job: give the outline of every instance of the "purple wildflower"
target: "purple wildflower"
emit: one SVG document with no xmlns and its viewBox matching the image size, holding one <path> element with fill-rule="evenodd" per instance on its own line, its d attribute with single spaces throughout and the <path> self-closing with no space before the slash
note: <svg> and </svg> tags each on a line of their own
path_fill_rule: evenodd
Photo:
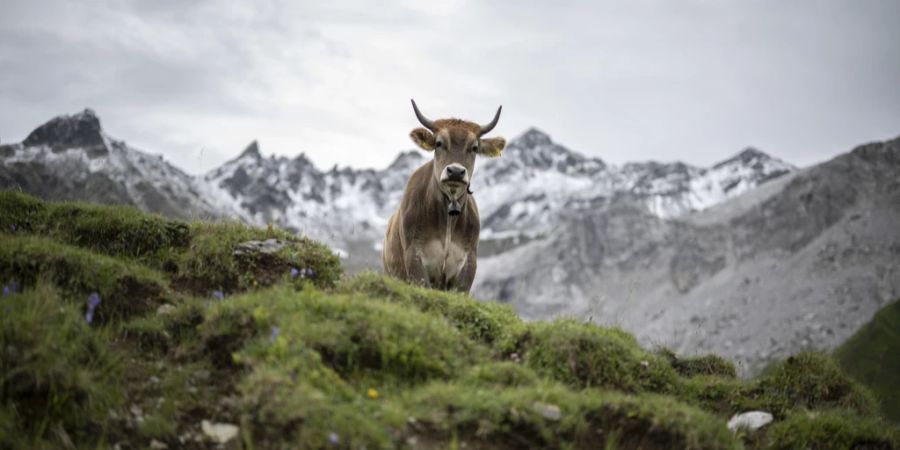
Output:
<svg viewBox="0 0 900 450">
<path fill-rule="evenodd" d="M 306 277 L 309 278 L 313 277 L 314 273 L 313 269 L 311 268 L 307 268 L 306 271 Z"/>
<path fill-rule="evenodd" d="M 94 292 L 89 295 L 88 300 L 88 306 L 87 311 L 85 315 L 85 319 L 88 324 L 92 323 L 95 311 L 97 307 L 101 302 L 98 292 Z"/>
<path fill-rule="evenodd" d="M 216 290 L 212 292 L 212 296 L 216 299 L 219 300 L 223 300 L 225 296 L 224 297 L 224 293 L 220 290 Z"/>
<path fill-rule="evenodd" d="M 10 295 L 11 293 L 9 286 L 4 285 L 2 291 L 2 296 L 5 297 Z"/>
<path fill-rule="evenodd" d="M 17 225 L 15 224 L 10 224 L 10 228 L 11 232 L 15 233 L 17 230 Z"/>
<path fill-rule="evenodd" d="M 292 279 L 297 277 L 299 273 L 298 269 L 294 267 L 291 267 L 290 274 L 290 275 Z"/>
<path fill-rule="evenodd" d="M 277 326 L 272 326 L 271 329 L 271 334 L 270 338 L 272 342 L 276 341 L 280 333 L 280 328 Z"/>
<path fill-rule="evenodd" d="M 329 441 L 332 445 L 338 445 L 340 440 L 339 441 L 339 437 L 335 432 L 331 432 L 328 437 Z"/>
</svg>

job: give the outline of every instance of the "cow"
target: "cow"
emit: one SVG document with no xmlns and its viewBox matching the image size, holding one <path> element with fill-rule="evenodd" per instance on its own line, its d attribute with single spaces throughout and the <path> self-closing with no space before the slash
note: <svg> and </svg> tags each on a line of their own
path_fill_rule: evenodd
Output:
<svg viewBox="0 0 900 450">
<path fill-rule="evenodd" d="M 469 293 L 476 273 L 476 260 L 480 230 L 479 212 L 470 187 L 476 155 L 499 157 L 507 141 L 503 137 L 482 138 L 497 125 L 502 107 L 498 108 L 492 121 L 485 125 L 453 118 L 431 121 L 421 113 L 414 100 L 410 101 L 421 127 L 413 129 L 410 134 L 412 141 L 423 150 L 433 153 L 433 158 L 414 171 L 408 180 L 399 207 L 390 218 L 383 246 L 383 263 L 385 273 L 408 282 L 437 289 Z"/>
</svg>

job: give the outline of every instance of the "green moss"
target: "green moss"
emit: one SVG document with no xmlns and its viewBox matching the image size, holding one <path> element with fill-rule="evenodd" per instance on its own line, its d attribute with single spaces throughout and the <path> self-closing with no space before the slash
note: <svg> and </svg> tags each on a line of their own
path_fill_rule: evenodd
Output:
<svg viewBox="0 0 900 450">
<path fill-rule="evenodd" d="M 336 446 L 342 448 L 392 448 L 392 437 L 379 414 L 380 406 L 377 401 L 360 396 L 350 399 L 342 396 L 336 397 L 325 390 L 313 387 L 306 378 L 295 378 L 281 371 L 262 368 L 249 375 L 241 385 L 241 423 L 247 430 L 247 438 L 255 448 L 302 449 L 318 449 Z"/>
<path fill-rule="evenodd" d="M 747 382 L 732 378 L 706 375 L 700 375 L 681 380 L 677 387 L 676 396 L 683 401 L 724 417 L 729 417 L 753 401 L 753 395 L 747 393 L 751 385 Z"/>
<path fill-rule="evenodd" d="M 173 437 L 175 434 L 177 429 L 177 425 L 171 418 L 161 414 L 152 414 L 143 417 L 143 419 L 138 426 L 138 430 L 141 435 L 147 438 L 160 438 Z"/>
<path fill-rule="evenodd" d="M 768 431 L 768 443 L 767 448 L 781 450 L 806 449 L 829 450 L 862 449 L 900 449 L 900 433 L 894 428 L 880 420 L 871 418 L 865 418 L 846 411 L 826 411 L 817 413 L 796 412 L 790 415 L 783 421 L 773 424 Z"/>
<path fill-rule="evenodd" d="M 156 314 L 150 314 L 135 318 L 123 324 L 121 328 L 122 337 L 126 340 L 131 348 L 152 357 L 162 357 L 168 352 L 175 352 L 183 356 L 188 354 L 195 355 L 202 353 L 202 345 L 200 341 L 197 326 L 203 322 L 206 307 L 204 301 L 188 297 L 176 299 L 175 305 L 169 304 L 164 311 Z"/>
<path fill-rule="evenodd" d="M 14 280 L 21 286 L 32 286 L 42 279 L 49 280 L 59 288 L 63 297 L 84 305 L 89 294 L 96 291 L 102 300 L 96 311 L 95 318 L 99 322 L 146 313 L 154 309 L 168 293 L 166 283 L 158 273 L 139 265 L 106 256 L 94 254 L 79 248 L 63 245 L 44 238 L 21 236 L 7 236 L 0 243 L 0 280 Z"/>
<path fill-rule="evenodd" d="M 536 373 L 531 369 L 521 364 L 510 362 L 493 362 L 475 366 L 468 371 L 462 378 L 463 382 L 475 385 L 481 384 L 507 386 L 527 386 L 537 384 L 539 379 Z"/>
<path fill-rule="evenodd" d="M 669 349 L 665 348 L 659 348 L 658 354 L 668 360 L 671 365 L 681 376 L 688 377 L 692 377 L 700 375 L 707 375 L 731 378 L 736 378 L 736 370 L 733 363 L 717 355 L 712 354 L 708 355 L 689 357 L 679 357 Z"/>
<path fill-rule="evenodd" d="M 338 292 L 359 293 L 417 308 L 426 313 L 441 315 L 462 332 L 471 339 L 493 345 L 501 353 L 506 354 L 515 350 L 518 340 L 526 327 L 510 306 L 492 302 L 481 302 L 463 294 L 433 290 L 410 285 L 393 278 L 369 272 L 358 275 L 343 282 L 338 286 Z"/>
<path fill-rule="evenodd" d="M 0 191 L 0 235 L 32 232 L 36 229 L 40 229 L 43 226 L 47 212 L 47 208 L 44 202 L 29 195 L 18 192 L 8 191 Z"/>
<path fill-rule="evenodd" d="M 574 391 L 555 383 L 544 383 L 534 386 L 505 388 L 449 383 L 432 383 L 410 393 L 401 400 L 414 419 L 408 431 L 412 438 L 437 441 L 435 447 L 446 446 L 455 441 L 482 448 L 597 448 L 605 444 L 615 448 L 669 449 L 725 449 L 740 448 L 738 443 L 720 419 L 664 396 L 648 395 L 635 396 L 594 390 Z"/>
<path fill-rule="evenodd" d="M 177 289 L 208 297 L 213 291 L 236 292 L 270 285 L 288 277 L 292 267 L 311 271 L 312 275 L 303 277 L 301 282 L 310 282 L 321 287 L 333 287 L 342 274 L 339 260 L 327 246 L 276 228 L 260 229 L 233 222 L 210 223 L 196 222 L 189 224 L 142 212 L 133 207 L 44 202 L 28 195 L 14 192 L 0 192 L 0 233 L 7 235 L 37 234 L 49 240 L 103 254 L 132 260 L 171 275 Z M 275 238 L 284 244 L 282 249 L 271 254 L 249 252 L 236 255 L 237 244 Z"/>
<path fill-rule="evenodd" d="M 208 295 L 216 289 L 228 293 L 267 286 L 288 277 L 292 268 L 312 270 L 312 276 L 301 279 L 320 287 L 331 287 L 337 282 L 342 272 L 339 260 L 327 246 L 305 238 L 297 237 L 279 229 L 258 229 L 234 222 L 215 223 L 194 222 L 190 226 L 191 241 L 188 250 L 177 255 L 173 264 L 177 266 L 176 283 L 187 290 L 200 295 Z M 274 254 L 254 254 L 236 255 L 235 250 L 241 242 L 277 239 L 286 245 Z M 299 277 L 294 281 L 301 282 Z"/>
<path fill-rule="evenodd" d="M 582 387 L 601 387 L 632 392 L 647 390 L 657 392 L 669 392 L 677 381 L 677 375 L 666 360 L 642 350 L 633 336 L 619 329 L 599 327 L 571 320 L 559 320 L 553 323 L 537 322 L 529 324 L 525 356 L 526 363 L 540 373 L 573 386 Z"/>
<path fill-rule="evenodd" d="M 0 318 L 0 392 L 5 419 L 11 421 L 22 439 L 34 439 L 28 446 L 40 447 L 42 441 L 52 442 L 59 438 L 59 428 L 64 429 L 75 442 L 98 443 L 109 431 L 106 424 L 109 409 L 118 406 L 122 400 L 122 390 L 116 381 L 121 375 L 123 369 L 121 356 L 109 349 L 110 335 L 104 330 L 98 330 L 86 324 L 81 312 L 71 305 L 61 300 L 57 291 L 46 284 L 40 284 L 32 290 L 2 298 L 4 310 Z"/>
<path fill-rule="evenodd" d="M 839 369 L 835 361 L 826 355 L 819 353 L 805 352 L 788 358 L 770 369 L 759 379 L 754 387 L 745 393 L 742 402 L 750 406 L 763 407 L 767 410 L 779 415 L 790 409 L 802 408 L 815 409 L 846 408 L 864 415 L 876 414 L 877 405 L 871 393 Z"/>
<path fill-rule="evenodd" d="M 153 259 L 165 249 L 186 247 L 189 239 L 188 228 L 185 223 L 141 212 L 137 208 L 122 206 L 103 206 L 80 203 L 54 203 L 44 202 L 26 194 L 6 191 L 0 193 L 0 209 L 3 213 L 0 222 L 0 232 L 25 232 L 43 235 L 61 242 L 109 255 Z"/>
<path fill-rule="evenodd" d="M 242 354 L 241 361 L 261 361 L 278 362 L 286 348 L 303 347 L 316 351 L 326 365 L 347 378 L 354 379 L 373 377 L 379 381 L 405 384 L 434 377 L 450 377 L 487 350 L 470 342 L 440 316 L 429 315 L 394 304 L 374 301 L 352 295 L 331 295 L 310 287 L 298 292 L 290 288 L 278 287 L 237 297 L 213 306 L 201 330 L 207 342 L 215 342 L 214 348 L 231 347 L 223 342 L 245 342 L 254 336 L 262 336 L 265 344 L 251 347 L 251 352 Z M 278 335 L 273 342 L 267 342 L 272 336 L 272 327 L 278 327 Z"/>
<path fill-rule="evenodd" d="M 900 325 L 900 301 L 895 301 L 880 310 L 869 323 L 863 327 L 838 349 L 833 354 L 843 369 L 853 377 L 873 390 L 879 400 L 882 411 L 895 422 L 900 422 L 900 360 Z"/>
<path fill-rule="evenodd" d="M 55 237 L 64 242 L 101 253 L 152 260 L 162 251 L 173 248 L 185 248 L 189 240 L 187 224 L 180 221 L 171 220 L 141 212 L 135 208 L 122 206 L 101 206 L 78 203 L 61 203 L 52 205 L 46 220 L 45 233 Z"/>
</svg>

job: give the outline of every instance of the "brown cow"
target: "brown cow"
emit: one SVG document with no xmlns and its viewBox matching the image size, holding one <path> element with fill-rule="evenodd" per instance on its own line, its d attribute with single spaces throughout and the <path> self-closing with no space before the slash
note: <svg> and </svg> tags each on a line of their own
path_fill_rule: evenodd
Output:
<svg viewBox="0 0 900 450">
<path fill-rule="evenodd" d="M 497 124 L 502 107 L 498 109 L 491 123 L 483 125 L 457 119 L 428 120 L 418 109 L 416 103 L 411 102 L 418 121 L 426 128 L 416 128 L 409 134 L 413 141 L 424 150 L 434 152 L 434 158 L 414 171 L 408 181 L 399 208 L 390 218 L 384 243 L 383 260 L 385 273 L 410 282 L 433 288 L 469 292 L 476 272 L 476 259 L 480 229 L 478 208 L 469 188 L 476 154 L 494 157 L 499 156 L 507 141 L 501 137 L 482 139 L 483 135 L 491 131 Z"/>
</svg>

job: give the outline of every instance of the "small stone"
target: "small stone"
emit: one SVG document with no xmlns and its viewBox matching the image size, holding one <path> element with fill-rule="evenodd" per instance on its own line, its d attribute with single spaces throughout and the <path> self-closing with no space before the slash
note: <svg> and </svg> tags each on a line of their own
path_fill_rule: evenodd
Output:
<svg viewBox="0 0 900 450">
<path fill-rule="evenodd" d="M 734 432 L 742 428 L 754 431 L 764 426 L 773 421 L 773 417 L 770 413 L 762 411 L 751 411 L 734 415 L 728 422 L 727 425 L 728 429 Z"/>
<path fill-rule="evenodd" d="M 248 254 L 274 254 L 283 249 L 287 244 L 286 242 L 273 238 L 272 238 L 261 241 L 257 240 L 242 242 L 235 247 L 233 254 L 237 256 Z"/>
<path fill-rule="evenodd" d="M 171 312 L 175 310 L 175 306 L 167 303 L 160 305 L 157 309 L 157 314 L 164 315 L 170 314 Z"/>
<path fill-rule="evenodd" d="M 201 428 L 204 434 L 216 443 L 224 444 L 238 436 L 239 427 L 235 425 L 227 423 L 216 423 L 206 420 L 202 420 L 201 424 Z"/>
<path fill-rule="evenodd" d="M 643 360 L 640 363 L 641 367 L 645 369 L 649 367 L 649 361 Z"/>
<path fill-rule="evenodd" d="M 160 378 L 156 376 L 151 376 L 149 379 L 150 382 L 156 384 L 160 382 Z"/>
<path fill-rule="evenodd" d="M 141 407 L 137 405 L 133 405 L 130 407 L 130 411 L 136 418 L 140 418 L 143 414 L 143 411 Z"/>
<path fill-rule="evenodd" d="M 557 405 L 549 404 L 541 402 L 535 402 L 533 405 L 533 409 L 537 412 L 543 417 L 548 420 L 557 421 L 561 419 L 561 409 Z"/>
<path fill-rule="evenodd" d="M 157 450 L 163 450 L 168 449 L 168 445 L 155 439 L 152 439 L 150 443 L 150 449 Z"/>
</svg>

